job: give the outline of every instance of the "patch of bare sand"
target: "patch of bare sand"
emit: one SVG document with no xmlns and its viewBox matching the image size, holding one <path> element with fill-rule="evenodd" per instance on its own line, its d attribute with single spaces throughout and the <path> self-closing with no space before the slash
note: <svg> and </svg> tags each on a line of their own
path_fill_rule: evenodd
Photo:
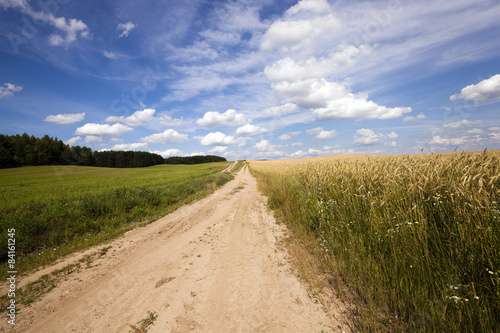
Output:
<svg viewBox="0 0 500 333">
<path fill-rule="evenodd" d="M 305 332 L 337 331 L 338 323 L 332 320 L 292 273 L 285 251 L 275 243 L 282 230 L 267 211 L 265 197 L 258 192 L 255 180 L 244 167 L 233 180 L 207 198 L 183 207 L 145 227 L 131 231 L 122 238 L 113 241 L 107 253 L 92 263 L 93 267 L 74 272 L 56 288 L 29 306 L 22 308 L 16 319 L 14 331 L 25 332 L 129 332 L 129 324 L 136 324 L 148 315 L 148 310 L 159 315 L 148 332 Z M 1 331 L 11 331 L 11 326 L 4 319 L 0 324 Z M 341 317 L 340 310 L 328 309 L 334 313 Z"/>
</svg>

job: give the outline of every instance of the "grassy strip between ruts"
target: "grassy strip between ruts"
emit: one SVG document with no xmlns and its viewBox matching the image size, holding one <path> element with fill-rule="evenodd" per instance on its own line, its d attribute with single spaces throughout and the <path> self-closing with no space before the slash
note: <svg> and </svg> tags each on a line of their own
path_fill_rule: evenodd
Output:
<svg viewBox="0 0 500 333">
<path fill-rule="evenodd" d="M 147 224 L 189 202 L 202 198 L 233 178 L 229 173 L 217 173 L 230 163 L 210 163 L 201 165 L 179 166 L 164 165 L 137 169 L 113 169 L 82 167 L 35 167 L 0 170 L 0 183 L 2 187 L 0 213 L 2 230 L 0 243 L 6 244 L 7 229 L 15 229 L 16 247 L 16 271 L 26 273 L 37 267 L 48 264 L 65 255 L 112 239 L 135 227 Z M 4 279 L 7 271 L 7 246 L 2 246 L 0 250 L 2 260 L 0 279 Z"/>
<path fill-rule="evenodd" d="M 279 218 L 286 222 L 295 238 L 306 240 L 314 237 L 330 271 L 331 281 L 347 286 L 355 295 L 357 329 L 364 332 L 498 332 L 500 312 L 500 159 L 498 151 L 494 152 L 392 157 L 349 157 L 334 159 L 315 159 L 303 161 L 251 161 L 250 166 L 259 178 L 259 184 Z"/>
</svg>

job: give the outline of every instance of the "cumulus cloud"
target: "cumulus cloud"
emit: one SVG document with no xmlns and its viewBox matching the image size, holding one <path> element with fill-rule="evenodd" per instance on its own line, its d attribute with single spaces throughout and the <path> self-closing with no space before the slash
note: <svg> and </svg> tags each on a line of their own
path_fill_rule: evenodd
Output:
<svg viewBox="0 0 500 333">
<path fill-rule="evenodd" d="M 358 47 L 350 45 L 342 45 L 337 52 L 333 52 L 327 57 L 318 59 L 312 55 L 306 60 L 296 61 L 289 57 L 280 60 L 270 66 L 266 67 L 264 72 L 269 80 L 276 81 L 298 81 L 313 78 L 322 78 L 340 70 L 352 66 L 358 62 L 361 57 L 372 54 L 373 48 L 367 45 L 362 45 Z"/>
<path fill-rule="evenodd" d="M 145 109 L 143 110 L 134 112 L 131 116 L 125 117 L 121 116 L 119 117 L 115 116 L 111 116 L 107 117 L 105 121 L 108 122 L 123 123 L 130 126 L 139 126 L 147 124 L 148 122 L 152 120 L 155 113 L 155 109 Z"/>
<path fill-rule="evenodd" d="M 228 109 L 225 113 L 213 112 L 206 112 L 202 118 L 197 120 L 196 123 L 200 126 L 207 128 L 212 128 L 220 126 L 232 126 L 232 127 L 244 125 L 247 121 L 242 113 L 238 113 L 232 109 Z"/>
<path fill-rule="evenodd" d="M 372 130 L 363 128 L 359 130 L 358 129 L 354 137 L 356 143 L 362 145 L 371 145 L 378 144 L 382 143 L 385 138 L 394 139 L 398 137 L 398 133 L 392 132 L 386 135 L 380 133 L 376 133 Z M 395 147 L 396 143 L 394 140 L 388 144 Z"/>
<path fill-rule="evenodd" d="M 253 148 L 258 151 L 278 151 L 276 150 L 280 148 L 278 146 L 273 144 L 269 141 L 264 139 L 255 144 L 252 148 Z"/>
<path fill-rule="evenodd" d="M 327 33 L 332 34 L 340 30 L 341 26 L 340 21 L 332 14 L 320 16 L 316 16 L 308 19 L 298 19 L 290 18 L 277 20 L 271 25 L 262 38 L 261 49 L 268 50 L 277 49 L 284 52 L 312 47 L 311 43 L 317 40 L 317 38 Z"/>
<path fill-rule="evenodd" d="M 292 103 L 288 103 L 283 105 L 271 107 L 264 110 L 264 114 L 268 116 L 274 116 L 276 117 L 295 112 L 298 108 L 296 104 Z"/>
<path fill-rule="evenodd" d="M 459 145 L 464 143 L 465 142 L 466 142 L 465 138 L 453 138 L 447 139 L 449 138 L 443 138 L 439 136 L 434 136 L 431 142 L 430 141 L 431 144 L 444 145 Z"/>
<path fill-rule="evenodd" d="M 475 121 L 470 121 L 466 119 L 462 119 L 462 120 L 455 122 L 448 123 L 442 126 L 445 129 L 456 129 L 464 127 L 472 127 L 477 126 L 482 124 L 482 121 L 479 120 Z"/>
<path fill-rule="evenodd" d="M 286 133 L 284 134 L 279 136 L 278 139 L 283 141 L 292 139 L 294 137 L 300 135 L 301 132 L 297 131 L 296 132 L 292 132 Z"/>
<path fill-rule="evenodd" d="M 467 130 L 468 135 L 469 134 L 482 134 L 483 132 L 483 130 L 482 129 L 474 128 L 475 129 Z"/>
<path fill-rule="evenodd" d="M 65 144 L 70 145 L 68 146 L 72 146 L 74 145 L 82 139 L 80 136 L 76 136 L 78 137 L 74 137 L 66 141 L 65 140 Z"/>
<path fill-rule="evenodd" d="M 18 86 L 10 83 L 4 83 L 4 85 L 2 86 L 0 86 L 0 99 L 12 97 L 15 93 L 20 92 L 23 88 L 22 86 Z"/>
<path fill-rule="evenodd" d="M 59 124 L 72 124 L 83 120 L 86 114 L 84 113 L 79 113 L 75 114 L 64 114 L 50 115 L 45 118 L 44 121 L 49 122 L 51 122 Z"/>
<path fill-rule="evenodd" d="M 319 127 L 307 130 L 306 129 L 306 133 L 310 135 L 314 135 L 316 139 L 324 140 L 326 139 L 330 139 L 339 134 L 338 133 L 338 132 L 334 130 L 330 131 L 325 131 L 323 127 Z"/>
<path fill-rule="evenodd" d="M 120 33 L 119 38 L 124 37 L 128 37 L 129 34 L 137 25 L 130 21 L 126 23 L 122 23 L 118 24 L 117 29 L 117 30 L 121 30 L 121 35 Z"/>
<path fill-rule="evenodd" d="M 462 89 L 460 93 L 451 96 L 450 99 L 452 102 L 458 99 L 469 100 L 473 100 L 477 102 L 491 100 L 496 99 L 500 99 L 500 74 L 497 74 L 474 85 L 470 85 Z"/>
<path fill-rule="evenodd" d="M 103 137 L 108 137 L 119 136 L 123 134 L 134 130 L 129 127 L 122 124 L 116 124 L 112 125 L 92 123 L 88 123 L 83 126 L 78 128 L 75 132 L 76 135 L 90 136 Z"/>
<path fill-rule="evenodd" d="M 30 16 L 33 20 L 48 23 L 63 33 L 63 35 L 57 34 L 52 34 L 49 38 L 50 44 L 56 46 L 67 45 L 73 42 L 77 39 L 77 34 L 85 38 L 89 38 L 89 31 L 87 26 L 83 21 L 72 18 L 72 19 L 67 20 L 63 17 L 56 17 L 47 11 L 36 12 L 25 0 L 2 0 L 0 3 L 4 8 L 12 8 L 19 9 L 24 14 Z"/>
<path fill-rule="evenodd" d="M 290 157 L 295 158 L 302 158 L 314 156 L 318 156 L 323 155 L 323 151 L 316 149 L 310 148 L 306 151 L 301 151 L 303 150 L 295 151 L 297 152 L 291 154 Z"/>
<path fill-rule="evenodd" d="M 90 135 L 85 137 L 85 141 L 88 143 L 97 144 L 103 144 L 106 142 L 101 138 L 103 137 L 92 135 Z"/>
<path fill-rule="evenodd" d="M 111 150 L 122 151 L 134 151 L 147 148 L 147 143 L 131 143 L 129 144 L 120 144 L 114 145 L 111 149 Z"/>
<path fill-rule="evenodd" d="M 229 136 L 223 133 L 219 132 L 213 132 L 208 134 L 204 137 L 200 138 L 200 143 L 205 146 L 222 146 L 235 145 L 244 146 L 248 140 L 245 138 L 236 138 L 233 136 Z"/>
<path fill-rule="evenodd" d="M 240 127 L 235 131 L 236 135 L 249 136 L 259 134 L 267 131 L 264 128 L 250 124 L 246 124 L 246 125 Z"/>
<path fill-rule="evenodd" d="M 330 12 L 331 8 L 327 0 L 301 0 L 295 5 L 291 7 L 286 11 L 285 16 L 292 16 L 301 12 L 311 12 L 317 14 L 325 13 Z"/>
<path fill-rule="evenodd" d="M 366 95 L 360 93 L 356 94 L 352 93 L 348 87 L 341 83 L 335 82 L 330 82 L 323 78 L 309 78 L 294 80 L 291 76 L 288 80 L 279 80 L 272 83 L 271 85 L 274 91 L 280 95 L 294 102 L 300 107 L 306 109 L 311 109 L 317 120 L 374 119 L 394 119 L 412 111 L 411 107 L 398 107 L 392 108 L 379 105 L 372 101 L 368 100 Z M 267 70 L 267 74 L 270 74 L 271 70 Z M 275 79 L 279 79 L 277 75 Z"/>
<path fill-rule="evenodd" d="M 403 122 L 407 122 L 412 121 L 425 119 L 426 117 L 424 113 L 421 113 L 416 116 L 408 116 L 403 118 Z"/>
<path fill-rule="evenodd" d="M 211 154 L 224 154 L 227 150 L 227 146 L 217 146 L 207 151 Z"/>
<path fill-rule="evenodd" d="M 177 143 L 184 142 L 189 140 L 187 134 L 182 134 L 173 129 L 168 129 L 163 132 L 154 134 L 140 139 L 141 142 L 154 143 Z"/>
<path fill-rule="evenodd" d="M 160 155 L 165 158 L 167 157 L 176 156 L 181 156 L 185 155 L 181 150 L 177 149 L 166 149 L 168 150 L 160 151 L 156 150 L 151 152 Z"/>
<path fill-rule="evenodd" d="M 172 117 L 167 115 L 163 115 L 157 119 L 158 123 L 162 125 L 163 126 L 177 126 L 182 124 L 183 123 L 183 119 L 182 118 L 180 119 L 172 118 Z"/>
</svg>

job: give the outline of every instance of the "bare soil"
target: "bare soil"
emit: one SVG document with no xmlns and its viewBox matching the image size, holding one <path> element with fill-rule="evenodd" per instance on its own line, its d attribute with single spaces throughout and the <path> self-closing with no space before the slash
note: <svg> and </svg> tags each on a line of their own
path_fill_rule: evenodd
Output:
<svg viewBox="0 0 500 333">
<path fill-rule="evenodd" d="M 88 269 L 84 267 L 69 274 L 51 291 L 18 313 L 15 328 L 8 324 L 6 319 L 0 321 L 0 331 L 39 332 L 129 332 L 131 323 L 135 325 L 148 316 L 148 310 L 159 315 L 147 332 L 322 332 L 341 331 L 331 317 L 332 310 L 340 318 L 340 310 L 329 309 L 330 316 L 293 273 L 285 250 L 276 243 L 284 231 L 267 210 L 265 197 L 258 192 L 255 178 L 244 167 L 236 177 L 209 197 L 183 207 L 147 226 L 131 231 L 106 246 L 111 246 L 105 255 L 97 256 Z M 77 261 L 87 253 L 99 251 L 103 246 L 76 254 L 57 264 L 22 279 L 21 285 L 34 280 L 42 275 Z"/>
</svg>

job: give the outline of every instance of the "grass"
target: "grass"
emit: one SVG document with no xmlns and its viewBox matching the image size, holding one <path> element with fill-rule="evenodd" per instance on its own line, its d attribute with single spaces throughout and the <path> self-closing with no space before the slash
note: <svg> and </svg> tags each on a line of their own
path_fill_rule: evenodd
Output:
<svg viewBox="0 0 500 333">
<path fill-rule="evenodd" d="M 22 273 L 26 273 L 37 267 L 48 264 L 65 255 L 112 239 L 135 227 L 148 223 L 174 210 L 182 205 L 205 196 L 233 177 L 228 173 L 217 173 L 231 164 L 225 162 L 194 165 L 164 165 L 145 168 L 125 169 L 67 166 L 26 167 L 0 170 L 0 186 L 2 190 L 0 194 L 0 226 L 4 232 L 0 233 L 0 243 L 7 244 L 7 229 L 15 228 L 16 248 L 16 270 Z M 0 247 L 0 260 L 1 264 L 0 279 L 4 278 L 7 270 L 7 247 Z"/>
<path fill-rule="evenodd" d="M 157 316 L 156 312 L 152 312 L 148 311 L 148 316 L 140 321 L 137 325 L 129 324 L 128 325 L 130 328 L 129 333 L 146 333 L 151 325 L 154 325 L 154 323 L 157 319 L 158 315 Z"/>
<path fill-rule="evenodd" d="M 353 157 L 341 159 L 319 159 L 300 161 L 254 161 L 249 165 L 259 178 L 259 186 L 269 198 L 269 203 L 297 239 L 315 239 L 320 252 L 315 254 L 325 262 L 334 285 L 346 285 L 355 296 L 353 300 L 357 313 L 355 325 L 359 331 L 388 332 L 498 332 L 500 311 L 500 153 L 487 151 L 480 153 L 464 153 L 416 156 L 380 157 Z"/>
</svg>

